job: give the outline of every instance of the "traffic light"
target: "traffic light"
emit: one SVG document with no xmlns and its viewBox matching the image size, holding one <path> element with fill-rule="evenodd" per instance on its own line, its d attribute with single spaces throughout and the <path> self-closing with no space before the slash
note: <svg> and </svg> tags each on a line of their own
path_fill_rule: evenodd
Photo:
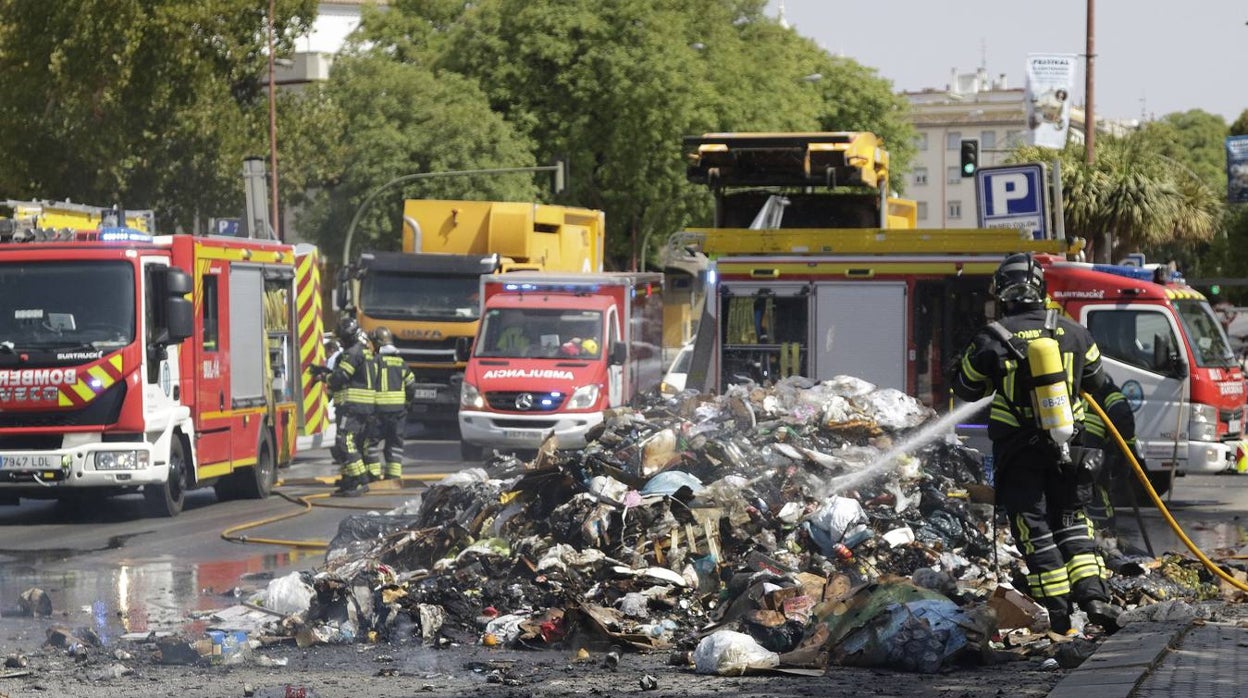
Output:
<svg viewBox="0 0 1248 698">
<path fill-rule="evenodd" d="M 974 176 L 978 168 L 979 143 L 977 139 L 961 140 L 961 176 L 964 178 Z"/>
</svg>

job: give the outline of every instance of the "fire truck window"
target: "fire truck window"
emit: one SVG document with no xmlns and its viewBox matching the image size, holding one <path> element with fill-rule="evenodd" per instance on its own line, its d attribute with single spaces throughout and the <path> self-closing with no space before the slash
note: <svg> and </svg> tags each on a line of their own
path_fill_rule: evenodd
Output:
<svg viewBox="0 0 1248 698">
<path fill-rule="evenodd" d="M 15 348 L 47 348 L 88 345 L 104 351 L 112 351 L 131 342 L 135 338 L 136 315 L 133 267 L 124 261 L 93 266 L 87 274 L 87 262 L 56 261 L 25 265 L 12 265 L 0 271 L 0 337 L 12 343 Z"/>
<path fill-rule="evenodd" d="M 214 275 L 205 275 L 202 280 L 203 295 L 202 300 L 202 318 L 203 336 L 202 347 L 204 351 L 217 351 L 219 344 L 219 319 L 218 278 Z"/>
<path fill-rule="evenodd" d="M 1168 340 L 1172 346 L 1177 346 L 1170 324 L 1165 315 L 1156 312 L 1121 310 L 1107 310 L 1090 312 L 1087 325 L 1094 337 L 1102 354 L 1112 359 L 1153 372 L 1165 371 L 1165 366 L 1155 365 L 1153 346 L 1157 336 Z"/>
</svg>

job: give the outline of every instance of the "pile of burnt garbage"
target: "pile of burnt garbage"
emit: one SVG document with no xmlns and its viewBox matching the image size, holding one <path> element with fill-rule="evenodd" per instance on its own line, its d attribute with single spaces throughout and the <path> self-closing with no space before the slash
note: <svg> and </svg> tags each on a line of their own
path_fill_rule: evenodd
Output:
<svg viewBox="0 0 1248 698">
<path fill-rule="evenodd" d="M 456 472 L 394 511 L 345 517 L 321 567 L 272 579 L 244 604 L 213 615 L 220 632 L 194 643 L 166 641 L 155 648 L 163 663 L 265 660 L 247 649 L 293 640 L 300 648 L 331 643 L 416 643 L 436 649 L 470 645 L 565 650 L 571 657 L 634 651 L 669 653 L 674 665 L 716 675 L 772 671 L 819 673 L 839 664 L 931 673 L 961 664 L 1025 658 L 1074 667 L 1090 653 L 1099 630 L 1076 611 L 1074 636 L 1049 633 L 1046 613 L 1025 594 L 1023 562 L 994 506 L 981 455 L 956 439 L 951 421 L 898 391 L 842 376 L 819 384 L 792 377 L 772 386 L 735 386 L 721 396 L 656 397 L 609 414 L 580 451 L 544 447 L 530 460 L 497 456 L 484 468 Z M 1209 616 L 1209 599 L 1238 600 L 1238 592 L 1183 555 L 1153 558 L 1117 550 L 1113 537 L 1104 540 L 1116 602 L 1129 609 L 1122 622 Z M 57 629 L 65 648 L 84 644 L 66 629 Z M 36 616 L 41 599 L 22 599 Z M 149 634 L 135 642 L 162 640 Z"/>
<path fill-rule="evenodd" d="M 1022 562 L 1004 523 L 997 523 L 980 453 L 964 447 L 933 411 L 900 392 L 844 376 L 817 384 L 791 377 L 771 387 L 733 387 L 720 397 L 687 393 L 611 412 L 583 450 L 541 449 L 533 459 L 495 458 L 488 468 L 459 472 L 424 491 L 418 501 L 387 514 L 347 517 L 331 545 L 323 568 L 271 583 L 301 586 L 309 607 L 283 621 L 302 645 L 339 641 L 418 641 L 434 647 L 468 644 L 589 650 L 612 647 L 665 652 L 704 673 L 733 674 L 765 669 L 822 670 L 837 664 L 932 672 L 959 663 L 1058 653 L 1071 638 L 1047 633 L 1046 615 L 1024 592 Z M 1218 597 L 1223 591 L 1201 567 L 1178 556 L 1160 560 L 1126 555 L 1110 547 L 1114 590 L 1121 605 L 1174 614 L 1174 605 Z"/>
</svg>

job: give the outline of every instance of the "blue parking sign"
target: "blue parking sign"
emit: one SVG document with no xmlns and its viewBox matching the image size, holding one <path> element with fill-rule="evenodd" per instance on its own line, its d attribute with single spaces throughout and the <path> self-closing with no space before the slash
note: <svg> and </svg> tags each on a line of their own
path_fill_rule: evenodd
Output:
<svg viewBox="0 0 1248 698">
<path fill-rule="evenodd" d="M 976 172 L 976 184 L 978 200 L 977 214 L 979 228 L 1021 228 L 1029 231 L 1034 239 L 1045 239 L 1049 237 L 1047 223 L 1047 186 L 1046 167 L 1042 164 L 1024 164 L 1020 165 L 985 167 Z"/>
</svg>

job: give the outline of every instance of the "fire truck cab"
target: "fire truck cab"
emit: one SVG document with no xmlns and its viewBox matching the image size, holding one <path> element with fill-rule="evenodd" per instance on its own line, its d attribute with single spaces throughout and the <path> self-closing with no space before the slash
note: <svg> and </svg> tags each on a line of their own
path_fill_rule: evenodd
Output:
<svg viewBox="0 0 1248 698">
<path fill-rule="evenodd" d="M 180 235 L 154 236 L 130 227 L 44 228 L 39 217 L 0 220 L 0 502 L 14 504 L 21 498 L 54 498 L 78 503 L 90 498 L 141 491 L 154 514 L 175 517 L 182 509 L 186 490 L 212 485 L 220 498 L 269 496 L 278 468 L 292 461 L 298 433 L 316 434 L 326 426 L 323 387 L 311 379 L 310 365 L 322 362 L 319 304 L 309 299 L 318 274 L 314 247 L 300 249 L 274 241 Z"/>
</svg>

